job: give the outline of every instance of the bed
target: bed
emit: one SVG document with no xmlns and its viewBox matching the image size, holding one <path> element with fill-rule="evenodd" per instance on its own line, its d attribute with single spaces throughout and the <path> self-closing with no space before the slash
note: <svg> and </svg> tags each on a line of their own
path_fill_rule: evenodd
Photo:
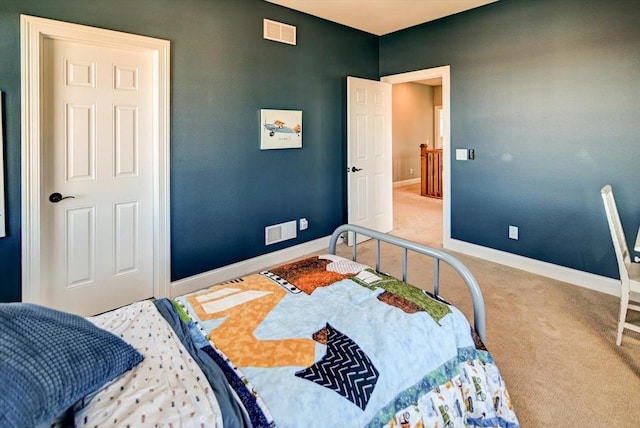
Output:
<svg viewBox="0 0 640 428">
<path fill-rule="evenodd" d="M 458 259 L 443 251 L 353 225 L 342 225 L 332 233 L 328 254 L 309 257 L 174 298 L 140 302 L 94 317 L 84 318 L 29 304 L 1 304 L 0 315 L 2 342 L 0 346 L 0 426 L 70 426 L 323 427 L 346 426 L 396 427 L 519 426 L 504 380 L 487 348 L 484 304 L 481 290 L 472 274 Z M 474 305 L 473 327 L 459 310 L 439 297 L 440 269 L 443 263 L 454 269 L 468 287 Z M 407 284 L 408 262 L 410 252 L 433 259 L 433 291 L 425 291 Z M 351 258 L 337 256 L 337 244 L 347 232 L 374 240 L 375 267 L 358 262 L 358 245 L 354 245 Z M 402 279 L 381 272 L 381 249 L 390 246 L 402 248 Z"/>
</svg>

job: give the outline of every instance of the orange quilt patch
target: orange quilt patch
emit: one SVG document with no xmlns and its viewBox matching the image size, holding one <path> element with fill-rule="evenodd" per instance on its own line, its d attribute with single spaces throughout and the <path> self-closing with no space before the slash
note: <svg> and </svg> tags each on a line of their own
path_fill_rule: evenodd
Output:
<svg viewBox="0 0 640 428">
<path fill-rule="evenodd" d="M 188 296 L 187 299 L 202 321 L 225 318 L 223 322 L 208 334 L 208 338 L 239 367 L 248 366 L 260 367 L 297 366 L 306 366 L 314 363 L 315 349 L 314 340 L 302 338 L 270 340 L 259 340 L 253 335 L 256 329 L 287 293 L 283 288 L 264 276 L 255 274 L 238 281 L 212 287 L 203 292 Z"/>
<path fill-rule="evenodd" d="M 327 271 L 326 266 L 333 262 L 329 260 L 313 257 L 283 265 L 268 271 L 277 275 L 292 284 L 305 293 L 309 295 L 318 288 L 327 286 L 347 278 L 354 276 L 354 274 L 342 274 L 337 272 Z"/>
</svg>

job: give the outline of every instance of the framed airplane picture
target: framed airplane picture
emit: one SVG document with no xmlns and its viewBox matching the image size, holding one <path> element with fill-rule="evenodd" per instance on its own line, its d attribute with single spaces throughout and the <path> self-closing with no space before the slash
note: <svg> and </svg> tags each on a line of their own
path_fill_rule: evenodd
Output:
<svg viewBox="0 0 640 428">
<path fill-rule="evenodd" d="M 296 110 L 277 110 L 261 109 L 261 120 L 260 124 L 261 130 L 261 150 L 302 148 L 302 111 Z"/>
<path fill-rule="evenodd" d="M 4 184 L 4 169 L 3 150 L 4 152 L 3 143 L 3 129 L 2 125 L 3 119 L 3 113 L 2 108 L 3 100 L 2 93 L 0 90 L 0 238 L 5 237 L 6 235 L 5 203 Z"/>
</svg>

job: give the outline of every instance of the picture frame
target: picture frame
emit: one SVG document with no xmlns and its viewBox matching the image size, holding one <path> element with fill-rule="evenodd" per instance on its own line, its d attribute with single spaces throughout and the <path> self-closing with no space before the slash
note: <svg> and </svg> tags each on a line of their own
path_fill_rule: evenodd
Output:
<svg viewBox="0 0 640 428">
<path fill-rule="evenodd" d="M 4 118 L 3 113 L 3 94 L 0 90 L 0 238 L 6 237 L 6 226 L 5 203 L 4 169 L 4 151 L 3 136 L 4 138 L 3 121 Z"/>
<path fill-rule="evenodd" d="M 302 148 L 302 111 L 298 110 L 283 110 L 261 109 L 260 122 L 261 150 L 283 149 Z"/>
</svg>

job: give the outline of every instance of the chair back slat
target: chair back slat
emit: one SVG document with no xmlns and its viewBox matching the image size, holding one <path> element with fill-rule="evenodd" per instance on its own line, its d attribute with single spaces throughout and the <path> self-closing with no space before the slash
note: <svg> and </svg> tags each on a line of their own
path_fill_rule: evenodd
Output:
<svg viewBox="0 0 640 428">
<path fill-rule="evenodd" d="M 610 185 L 605 185 L 601 190 L 601 194 L 603 199 L 610 231 L 615 251 L 621 277 L 623 276 L 628 277 L 627 265 L 631 262 L 630 255 L 624 233 L 615 201 L 612 189 Z"/>
</svg>

